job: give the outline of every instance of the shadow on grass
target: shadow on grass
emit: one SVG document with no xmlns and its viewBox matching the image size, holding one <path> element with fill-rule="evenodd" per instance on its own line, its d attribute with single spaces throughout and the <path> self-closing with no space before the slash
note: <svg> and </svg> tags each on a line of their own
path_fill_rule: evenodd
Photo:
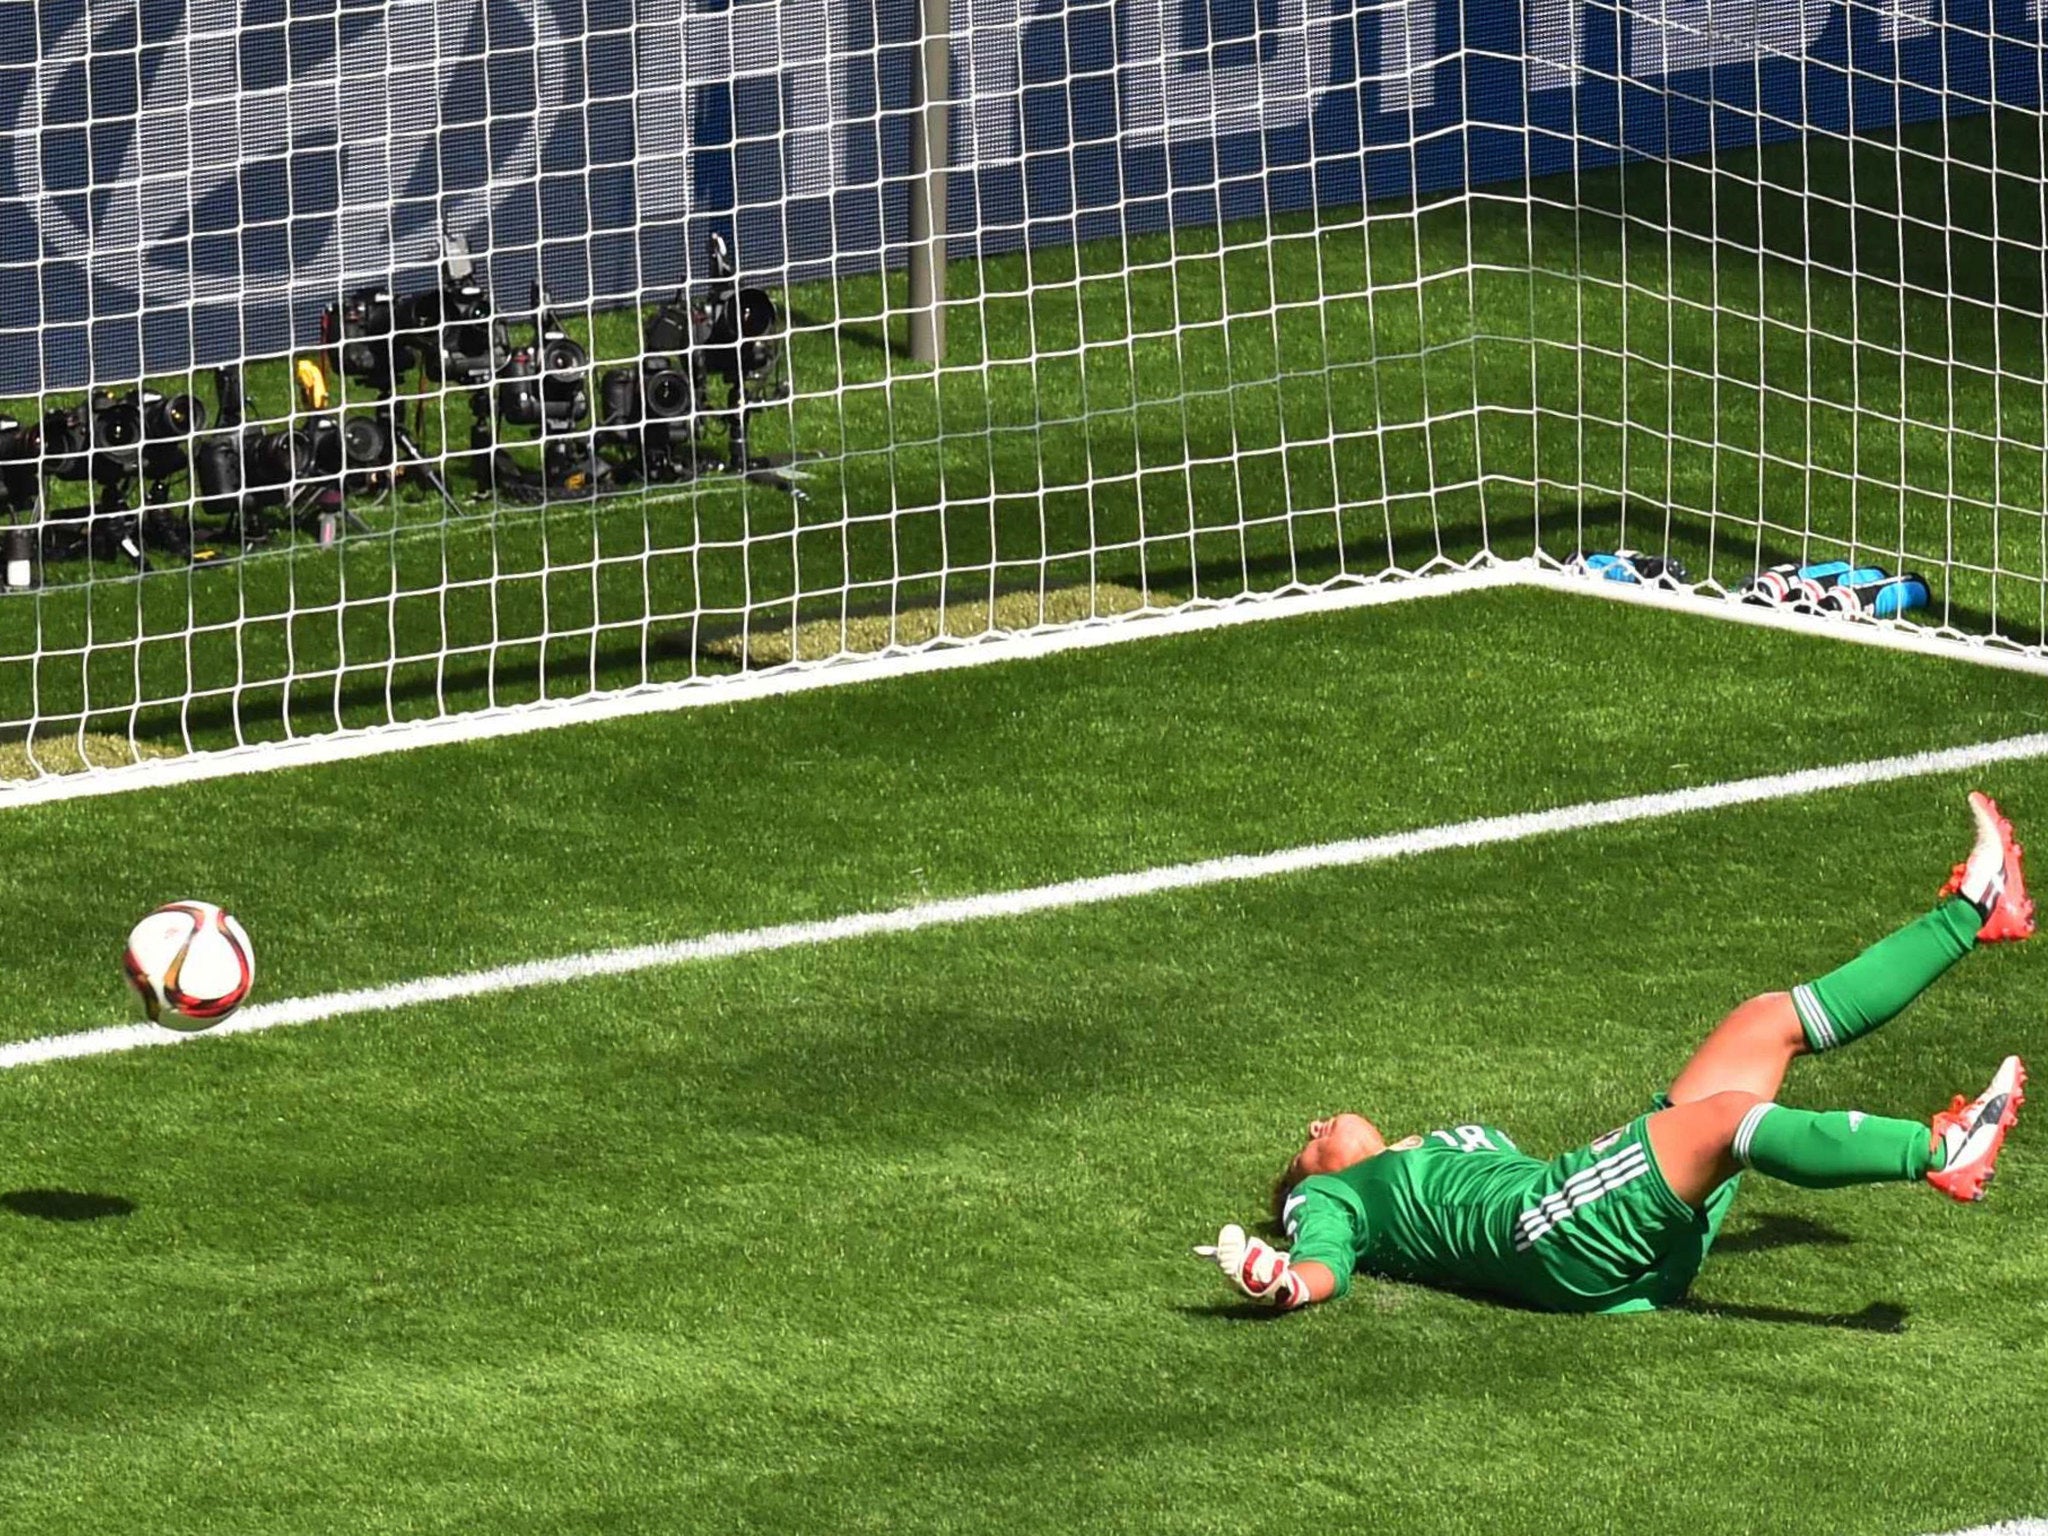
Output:
<svg viewBox="0 0 2048 1536">
<path fill-rule="evenodd" d="M 1829 1313 L 1784 1307 L 1686 1299 L 1667 1310 L 1722 1320 L 1795 1325 L 1891 1335 L 1903 1334 L 1909 1310 L 1894 1303 L 1873 1301 L 1853 1314 Z M 1269 1321 L 1286 1316 L 1285 1311 L 1246 1301 L 1205 1304 L 1178 1304 L 1172 1309 L 1191 1320 L 1230 1322 Z M 1461 1292 L 1449 1292 L 1508 1311 L 1535 1311 L 1506 1298 Z"/>
<path fill-rule="evenodd" d="M 455 709 L 480 707 L 485 698 L 522 701 L 541 693 L 581 692 L 595 675 L 598 687 L 630 687 L 650 678 L 668 679 L 738 670 L 704 654 L 709 641 L 736 638 L 744 631 L 741 621 L 724 618 L 670 624 L 648 632 L 583 642 L 512 639 L 494 654 L 449 660 L 436 669 L 408 667 L 398 678 L 376 672 L 336 688 L 302 687 L 308 701 L 291 707 L 292 724 L 300 731 L 333 730 L 335 715 L 357 721 L 390 713 L 402 719 L 436 712 L 426 707 L 444 699 Z M 1272 555 L 1150 570 L 1146 578 L 1155 593 L 1181 594 L 1198 589 L 1264 589 L 1306 572 L 1316 580 L 1337 570 L 1342 552 L 1333 544 Z M 241 695 L 219 696 L 187 704 L 159 721 L 145 715 L 135 726 L 138 737 L 179 743 L 188 731 L 205 746 L 220 738 L 268 736 L 283 715 L 277 689 L 268 687 Z M 1402 535 L 1395 543 L 1397 563 L 1423 563 L 1443 547 L 1477 550 L 1484 528 L 1474 525 Z M 791 600 L 761 602 L 749 618 L 754 627 L 779 627 L 786 619 Z M 889 602 L 832 603 L 831 612 L 853 618 L 887 615 Z M 1096 578 L 1103 582 L 1136 581 L 1137 566 L 1104 562 Z"/>
<path fill-rule="evenodd" d="M 122 1196 L 99 1193 L 49 1189 L 22 1189 L 0 1193 L 0 1206 L 18 1215 L 51 1221 L 75 1222 L 127 1216 L 137 1208 L 135 1202 Z"/>
<path fill-rule="evenodd" d="M 1671 1309 L 1709 1318 L 1777 1324 L 1789 1324 L 1894 1335 L 1904 1333 L 1908 1309 L 1894 1303 L 1872 1301 L 1853 1314 L 1828 1313 L 1776 1306 L 1703 1301 L 1689 1298 Z"/>
<path fill-rule="evenodd" d="M 487 697 L 519 703 L 538 695 L 633 686 L 644 681 L 725 672 L 732 664 L 707 657 L 707 643 L 740 635 L 743 621 L 724 615 L 670 623 L 643 633 L 610 634 L 596 641 L 509 639 L 485 655 L 446 658 L 434 668 L 407 665 L 395 677 L 373 667 L 338 688 L 301 685 L 289 707 L 272 686 L 198 700 L 159 715 L 120 719 L 140 739 L 180 747 L 187 731 L 204 746 L 238 736 L 270 736 L 287 711 L 297 731 L 332 730 L 337 716 L 350 722 L 437 714 L 442 703 L 455 710 L 480 707 Z M 1097 581 L 1147 584 L 1156 598 L 1272 589 L 1292 581 L 1317 582 L 1371 557 L 1411 571 L 1444 556 L 1461 563 L 1489 548 L 1504 559 L 1525 556 L 1539 546 L 1560 561 L 1581 550 L 1611 549 L 1625 543 L 1676 556 L 1704 576 L 1717 534 L 1710 518 L 1640 502 L 1606 501 L 1575 506 L 1547 505 L 1534 517 L 1501 517 L 1398 531 L 1386 538 L 1304 541 L 1290 550 L 1213 560 L 1143 561 L 1104 561 L 1094 573 Z M 1940 611 L 1945 621 L 1968 633 L 1999 633 L 2023 646 L 2048 643 L 2048 629 L 1955 604 Z M 777 629 L 787 620 L 792 598 L 758 602 L 746 622 Z M 1766 543 L 1755 547 L 1759 566 L 1795 562 L 1800 551 Z M 892 603 L 886 599 L 845 606 L 847 617 L 887 615 Z M 1721 578 L 1731 581 L 1723 554 Z"/>
<path fill-rule="evenodd" d="M 1217 1302 L 1209 1304 L 1177 1304 L 1173 1310 L 1194 1320 L 1240 1322 L 1276 1320 L 1287 1314 L 1281 1309 L 1247 1300 Z"/>
<path fill-rule="evenodd" d="M 1969 117 L 1866 132 L 1822 145 L 1804 136 L 1776 145 L 1729 147 L 1714 162 L 1645 160 L 1580 178 L 1573 219 L 1602 216 L 1667 227 L 1708 247 L 1732 245 L 1777 260 L 1855 274 L 1858 278 L 1973 301 L 1978 322 L 1994 305 L 2029 317 L 2040 314 L 2048 284 L 2041 255 L 2038 181 L 2048 150 L 2037 113 L 2010 108 Z M 1844 201 L 1830 189 L 1850 185 L 1884 189 L 1875 200 Z"/>
<path fill-rule="evenodd" d="M 1712 1252 L 1715 1257 L 1762 1252 L 1793 1246 L 1846 1246 L 1853 1243 L 1853 1238 L 1821 1223 L 1796 1215 L 1763 1213 L 1737 1231 L 1725 1233 L 1714 1242 Z"/>
<path fill-rule="evenodd" d="M 789 323 L 798 330 L 833 331 L 841 342 L 886 355 L 895 360 L 910 361 L 909 347 L 877 323 L 827 320 L 808 312 L 799 306 L 791 305 L 788 312 Z"/>
</svg>

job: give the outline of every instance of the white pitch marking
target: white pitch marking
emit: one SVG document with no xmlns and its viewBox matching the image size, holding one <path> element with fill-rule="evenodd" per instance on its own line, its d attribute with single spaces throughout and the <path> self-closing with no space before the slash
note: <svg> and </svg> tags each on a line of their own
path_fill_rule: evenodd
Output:
<svg viewBox="0 0 2048 1536">
<path fill-rule="evenodd" d="M 1503 560 L 1486 553 L 1462 568 L 1439 560 L 1419 572 L 1336 578 L 1318 587 L 1191 601 L 1168 610 L 1150 608 L 1034 630 L 957 639 L 949 636 L 902 649 L 730 675 L 706 675 L 620 690 L 202 751 L 104 768 L 0 783 L 0 809 L 187 784 L 252 773 L 341 762 L 423 747 L 489 740 L 563 726 L 737 703 L 816 689 L 1014 661 L 1168 635 L 1514 586 L 1545 588 L 2048 676 L 2048 655 L 1991 645 L 1977 637 L 1894 622 L 1838 621 L 1736 602 L 1707 593 L 1593 579 L 1544 566 L 1534 558 Z"/>
<path fill-rule="evenodd" d="M 2031 1518 L 2023 1518 L 1946 1533 L 1946 1536 L 2048 1536 L 2048 1521 Z"/>
<path fill-rule="evenodd" d="M 1167 892 L 1332 868 L 1360 866 L 1441 851 L 1482 846 L 2048 757 L 2048 732 L 2014 738 L 1452 824 L 1252 855 L 1239 855 L 806 922 L 719 933 L 657 944 L 580 954 L 247 1007 L 206 1035 L 229 1035 L 697 962 L 1090 905 Z M 200 1037 L 132 1024 L 0 1045 L 0 1069 L 183 1042 Z"/>
</svg>

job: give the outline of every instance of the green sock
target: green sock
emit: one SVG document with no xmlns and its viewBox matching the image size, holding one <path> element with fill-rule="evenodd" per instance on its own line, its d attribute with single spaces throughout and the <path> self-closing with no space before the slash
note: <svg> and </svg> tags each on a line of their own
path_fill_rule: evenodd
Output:
<svg viewBox="0 0 2048 1536">
<path fill-rule="evenodd" d="M 1753 1107 L 1740 1123 L 1731 1148 L 1739 1164 L 1778 1179 L 1807 1188 L 1830 1188 L 1884 1181 L 1917 1181 L 1945 1164 L 1942 1150 L 1930 1147 L 1931 1133 L 1926 1123 L 1869 1115 L 1856 1111 L 1806 1111 L 1764 1102 Z"/>
<path fill-rule="evenodd" d="M 1794 1005 L 1810 1048 L 1817 1052 L 1847 1044 L 1887 1022 L 1973 948 L 1984 917 L 1973 904 L 1958 896 L 1860 953 L 1856 958 L 1818 980 L 1793 989 Z"/>
</svg>

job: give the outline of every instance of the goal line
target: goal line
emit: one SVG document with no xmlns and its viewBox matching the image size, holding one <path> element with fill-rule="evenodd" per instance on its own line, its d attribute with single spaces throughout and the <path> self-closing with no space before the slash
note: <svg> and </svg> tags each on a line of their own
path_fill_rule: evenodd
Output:
<svg viewBox="0 0 2048 1536">
<path fill-rule="evenodd" d="M 656 944 L 597 951 L 251 1006 L 205 1034 L 180 1034 L 147 1024 L 113 1026 L 0 1046 L 0 1070 L 492 995 L 715 960 L 1069 909 L 1164 893 L 1322 870 L 1363 866 L 1451 850 L 1475 848 L 2048 757 L 2048 732 L 1986 742 L 1508 815 L 1474 819 L 1376 836 L 1224 857 L 841 916 L 837 918 L 716 933 Z"/>
<path fill-rule="evenodd" d="M 1215 603 L 1191 603 L 1169 611 L 1143 610 L 1020 633 L 995 633 L 821 663 L 795 664 L 729 677 L 702 677 L 597 695 L 551 700 L 295 738 L 0 783 L 0 814 L 13 807 L 186 784 L 285 768 L 321 765 L 419 748 L 501 738 L 572 725 L 737 703 L 825 688 L 1029 659 L 1139 640 L 1200 632 L 1258 621 L 1321 614 L 1517 586 L 1573 593 L 2047 676 L 2048 657 L 1908 624 L 1820 616 L 1750 605 L 1708 593 L 1588 578 L 1529 558 L 1508 560 L 1486 555 L 1463 567 L 1442 566 L 1416 574 L 1384 575 L 1274 593 L 1249 593 Z"/>
</svg>

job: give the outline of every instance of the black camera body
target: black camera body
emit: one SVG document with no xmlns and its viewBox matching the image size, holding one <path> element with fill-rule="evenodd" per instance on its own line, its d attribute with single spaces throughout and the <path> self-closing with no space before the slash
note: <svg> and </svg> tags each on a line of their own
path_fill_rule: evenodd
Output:
<svg viewBox="0 0 2048 1536">
<path fill-rule="evenodd" d="M 409 297 L 399 305 L 395 319 L 405 344 L 427 377 L 436 384 L 478 388 L 492 380 L 510 349 L 505 323 L 492 315 L 488 294 L 474 277 L 451 278 L 444 266 L 442 286 Z"/>
<path fill-rule="evenodd" d="M 505 324 L 493 316 L 490 295 L 460 234 L 445 234 L 438 287 L 397 298 L 389 285 L 369 286 L 350 293 L 321 313 L 321 333 L 330 368 L 388 398 L 395 393 L 400 379 L 417 369 L 434 383 L 475 388 L 490 382 L 510 350 Z"/>
<path fill-rule="evenodd" d="M 167 396 L 143 386 L 95 402 L 94 437 L 111 445 L 102 451 L 103 478 L 118 474 L 125 480 L 140 480 L 148 489 L 146 500 L 164 500 L 166 482 L 189 471 L 191 446 L 195 435 L 205 430 L 209 416 L 203 403 L 190 393 Z"/>
<path fill-rule="evenodd" d="M 395 301 L 387 287 L 368 287 L 349 294 L 321 313 L 321 340 L 328 357 L 329 368 L 386 395 L 395 391 L 398 377 L 416 366 L 416 358 L 408 345 L 402 345 L 395 331 Z"/>
<path fill-rule="evenodd" d="M 789 393 L 781 335 L 781 318 L 772 297 L 764 290 L 739 285 L 729 244 L 722 232 L 710 235 L 708 254 L 714 282 L 700 301 L 692 307 L 692 356 L 701 374 L 700 398 L 706 394 L 713 379 L 725 384 L 728 396 L 724 402 L 704 401 L 709 408 L 740 412 L 785 399 Z"/>
<path fill-rule="evenodd" d="M 593 496 L 610 488 L 616 477 L 613 464 L 597 455 L 592 433 L 585 428 L 592 412 L 589 352 L 568 335 L 539 283 L 531 290 L 533 341 L 508 349 L 489 388 L 472 395 L 474 468 L 481 489 L 527 503 Z M 541 445 L 541 470 L 537 476 L 498 445 L 501 428 L 531 430 Z"/>
<path fill-rule="evenodd" d="M 697 390 L 692 378 L 675 367 L 672 359 L 649 354 L 636 369 L 620 368 L 607 371 L 600 380 L 600 446 L 613 454 L 623 472 L 641 482 L 681 481 L 697 474 Z"/>
<path fill-rule="evenodd" d="M 571 430 L 590 416 L 589 357 L 584 347 L 568 335 L 550 308 L 547 292 L 536 283 L 533 294 L 535 341 L 512 349 L 497 370 L 492 409 L 501 424 L 539 429 L 544 435 Z"/>
<path fill-rule="evenodd" d="M 194 438 L 206 428 L 205 406 L 189 393 L 169 396 L 140 385 L 123 392 L 95 389 L 83 403 L 48 409 L 35 429 L 17 430 L 14 451 L 40 455 L 42 473 L 54 479 L 93 483 L 96 492 L 89 512 L 47 517 L 44 533 L 45 554 L 52 559 L 85 554 L 135 564 L 146 564 L 145 547 L 181 554 L 190 549 L 189 519 L 167 510 L 171 479 L 190 473 Z M 34 506 L 39 499 L 26 481 L 35 471 L 29 463 L 17 463 L 7 477 L 7 498 L 12 507 Z M 142 490 L 139 513 L 130 504 L 138 484 Z"/>
<path fill-rule="evenodd" d="M 638 368 L 610 370 L 600 382 L 602 442 L 636 478 L 652 481 L 689 479 L 719 461 L 702 443 L 702 430 L 712 422 L 723 423 L 727 439 L 723 467 L 739 473 L 755 467 L 745 444 L 751 411 L 787 398 L 789 392 L 778 307 L 766 290 L 739 285 L 726 236 L 713 232 L 707 252 L 713 281 L 695 297 L 681 290 L 647 317 L 643 330 L 644 356 Z"/>
<path fill-rule="evenodd" d="M 139 423 L 132 422 L 127 412 L 113 409 L 114 395 L 107 390 L 95 390 L 86 401 L 66 406 L 50 406 L 41 420 L 39 432 L 44 454 L 44 472 L 52 478 L 70 481 L 100 480 L 102 469 L 109 464 L 117 466 L 139 437 Z"/>
<path fill-rule="evenodd" d="M 215 373 L 223 427 L 205 437 L 194 451 L 192 474 L 201 509 L 247 540 L 269 532 L 268 512 L 287 507 L 286 521 L 299 522 L 318 512 L 339 512 L 343 492 L 379 492 L 389 485 L 396 462 L 392 432 L 381 417 L 324 413 L 270 428 L 243 424 L 241 381 L 234 369 L 222 368 Z"/>
</svg>

